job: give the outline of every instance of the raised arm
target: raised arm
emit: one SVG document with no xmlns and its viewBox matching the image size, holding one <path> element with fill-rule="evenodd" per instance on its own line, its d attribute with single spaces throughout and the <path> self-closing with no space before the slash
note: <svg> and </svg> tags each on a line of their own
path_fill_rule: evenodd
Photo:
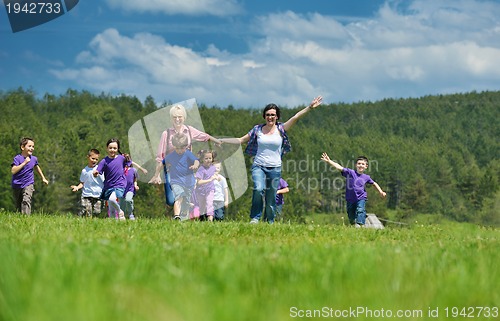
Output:
<svg viewBox="0 0 500 321">
<path fill-rule="evenodd" d="M 343 169 L 343 166 L 335 162 L 330 159 L 327 153 L 323 153 L 321 159 L 322 161 L 326 162 L 326 163 L 340 171 L 344 170 Z"/>
<path fill-rule="evenodd" d="M 314 98 L 310 104 L 306 107 L 300 111 L 295 114 L 295 115 L 283 124 L 285 131 L 287 131 L 296 123 L 298 119 L 304 116 L 308 111 L 317 107 L 322 104 L 322 96 L 317 96 L 319 97 Z"/>
</svg>

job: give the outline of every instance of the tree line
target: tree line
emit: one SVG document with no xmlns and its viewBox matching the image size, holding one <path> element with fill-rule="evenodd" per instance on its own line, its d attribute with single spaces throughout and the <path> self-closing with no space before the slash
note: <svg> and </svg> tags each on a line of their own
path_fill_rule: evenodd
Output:
<svg viewBox="0 0 500 321">
<path fill-rule="evenodd" d="M 500 225 L 499 184 L 500 127 L 497 123 L 500 115 L 500 90 L 402 99 L 386 99 L 375 102 L 342 103 L 326 105 L 312 111 L 297 123 L 289 133 L 293 151 L 283 158 L 283 177 L 288 181 L 291 191 L 285 197 L 285 215 L 294 221 L 303 221 L 310 213 L 326 213 L 339 216 L 345 213 L 343 177 L 319 160 L 323 150 L 343 166 L 353 168 L 354 159 L 359 155 L 365 155 L 371 160 L 368 172 L 388 194 L 386 199 L 380 199 L 373 188 L 369 188 L 368 211 L 383 217 L 391 216 L 400 220 L 410 219 L 417 214 L 430 214 L 441 215 L 457 221 L 475 222 L 487 225 Z M 50 184 L 43 187 L 36 178 L 34 204 L 34 210 L 49 213 L 75 213 L 79 196 L 71 191 L 69 186 L 78 182 L 81 169 L 86 166 L 85 155 L 90 148 L 101 149 L 101 157 L 106 156 L 105 143 L 111 136 L 121 139 L 124 152 L 128 150 L 127 134 L 130 126 L 145 116 L 167 106 L 172 102 L 157 103 L 151 96 L 142 101 L 133 96 L 124 95 L 114 96 L 70 89 L 62 95 L 45 94 L 41 99 L 34 90 L 21 88 L 12 91 L 0 92 L 0 144 L 0 158 L 3 164 L 0 174 L 0 209 L 13 210 L 10 165 L 12 159 L 19 151 L 19 139 L 24 136 L 34 137 L 35 153 Z M 263 122 L 261 110 L 233 106 L 219 107 L 200 104 L 199 109 L 205 131 L 217 137 L 241 137 L 255 124 Z M 143 183 L 136 197 L 136 211 L 140 217 L 160 217 L 170 212 L 163 202 L 161 187 Z M 251 184 L 249 175 L 249 187 L 244 195 L 231 204 L 228 217 L 234 219 L 247 219 L 251 200 Z M 282 120 L 287 120 L 303 106 L 282 109 Z M 252 161 L 245 155 L 246 168 L 248 173 Z"/>
</svg>

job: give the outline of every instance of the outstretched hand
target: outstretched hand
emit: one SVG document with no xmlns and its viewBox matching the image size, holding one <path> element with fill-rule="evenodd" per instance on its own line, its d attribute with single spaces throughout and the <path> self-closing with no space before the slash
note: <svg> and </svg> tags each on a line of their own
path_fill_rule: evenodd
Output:
<svg viewBox="0 0 500 321">
<path fill-rule="evenodd" d="M 321 105 L 323 97 L 321 96 L 317 96 L 317 97 L 313 99 L 309 106 L 311 107 L 309 108 L 315 108 L 319 106 L 320 105 Z"/>
<path fill-rule="evenodd" d="M 321 160 L 327 162 L 329 162 L 331 160 L 328 155 L 328 154 L 324 152 L 322 155 Z"/>
<path fill-rule="evenodd" d="M 151 184 L 160 184 L 162 183 L 160 175 L 154 175 L 150 180 L 148 183 Z"/>
</svg>

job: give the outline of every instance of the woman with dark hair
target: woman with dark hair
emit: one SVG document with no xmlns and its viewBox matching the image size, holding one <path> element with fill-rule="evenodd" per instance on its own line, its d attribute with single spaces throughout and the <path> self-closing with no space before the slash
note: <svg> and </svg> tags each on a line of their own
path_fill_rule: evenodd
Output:
<svg viewBox="0 0 500 321">
<path fill-rule="evenodd" d="M 274 223 L 274 219 L 276 210 L 276 195 L 277 189 L 281 175 L 282 156 L 291 150 L 291 146 L 286 132 L 303 116 L 311 109 L 318 107 L 322 102 L 322 97 L 318 96 L 305 108 L 298 112 L 294 116 L 284 123 L 278 122 L 280 118 L 280 110 L 278 106 L 274 104 L 268 104 L 264 109 L 262 115 L 266 122 L 255 126 L 245 135 L 239 138 L 229 138 L 219 139 L 224 143 L 237 144 L 248 143 L 244 153 L 254 156 L 253 163 L 251 169 L 253 184 L 252 204 L 250 213 L 251 223 L 258 223 L 263 213 L 264 206 L 262 197 L 264 194 L 265 206 L 264 216 L 270 224 Z"/>
</svg>

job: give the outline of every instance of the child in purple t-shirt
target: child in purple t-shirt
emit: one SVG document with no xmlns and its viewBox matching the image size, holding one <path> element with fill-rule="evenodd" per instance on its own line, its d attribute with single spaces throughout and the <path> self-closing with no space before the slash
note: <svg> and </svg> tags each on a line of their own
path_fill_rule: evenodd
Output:
<svg viewBox="0 0 500 321">
<path fill-rule="evenodd" d="M 350 223 L 358 227 L 365 225 L 366 214 L 366 210 L 365 206 L 367 198 L 367 194 L 365 187 L 366 183 L 373 185 L 377 190 L 382 198 L 386 198 L 386 194 L 375 181 L 372 180 L 370 176 L 363 173 L 368 167 L 368 159 L 364 156 L 359 156 L 356 160 L 356 170 L 345 168 L 339 164 L 331 160 L 327 154 L 323 152 L 321 160 L 327 163 L 331 166 L 339 170 L 346 179 L 346 189 L 345 196 L 347 204 L 347 212 Z"/>
<path fill-rule="evenodd" d="M 136 194 L 136 192 L 139 188 L 137 181 L 138 177 L 138 173 L 131 160 L 126 166 L 124 172 L 126 180 L 126 185 L 124 193 L 124 198 L 122 198 L 120 203 L 121 207 L 124 211 L 125 215 L 128 215 L 130 220 L 135 220 L 135 217 L 133 213 L 134 209 L 134 201 L 133 199 Z"/>
<path fill-rule="evenodd" d="M 112 207 L 119 215 L 119 220 L 125 220 L 124 211 L 120 208 L 119 199 L 123 198 L 126 185 L 126 179 L 124 173 L 124 169 L 128 162 L 127 158 L 120 153 L 120 143 L 118 139 L 113 138 L 107 141 L 107 149 L 108 155 L 101 161 L 93 172 L 94 177 L 104 173 L 104 185 L 101 198 L 108 201 L 108 205 Z"/>
<path fill-rule="evenodd" d="M 30 215 L 31 213 L 31 203 L 34 190 L 34 168 L 36 170 L 42 179 L 43 183 L 47 185 L 48 181 L 45 177 L 38 163 L 37 157 L 33 156 L 34 146 L 34 139 L 27 137 L 21 138 L 20 145 L 21 153 L 15 156 L 11 165 L 12 180 L 11 184 L 13 191 L 16 210 L 23 214 Z"/>
<path fill-rule="evenodd" d="M 214 199 L 215 187 L 214 180 L 218 180 L 218 174 L 216 174 L 216 169 L 213 163 L 216 155 L 213 151 L 207 150 L 201 150 L 199 154 L 202 166 L 199 167 L 195 175 L 196 181 L 196 196 L 199 206 L 201 215 L 206 215 L 209 221 L 213 221 L 214 217 L 214 208 L 213 203 Z"/>
<path fill-rule="evenodd" d="M 282 178 L 280 178 L 280 179 L 277 191 L 276 200 L 276 213 L 275 220 L 279 220 L 282 219 L 282 215 L 284 202 L 284 194 L 288 193 L 289 191 L 289 186 L 287 182 Z"/>
</svg>

